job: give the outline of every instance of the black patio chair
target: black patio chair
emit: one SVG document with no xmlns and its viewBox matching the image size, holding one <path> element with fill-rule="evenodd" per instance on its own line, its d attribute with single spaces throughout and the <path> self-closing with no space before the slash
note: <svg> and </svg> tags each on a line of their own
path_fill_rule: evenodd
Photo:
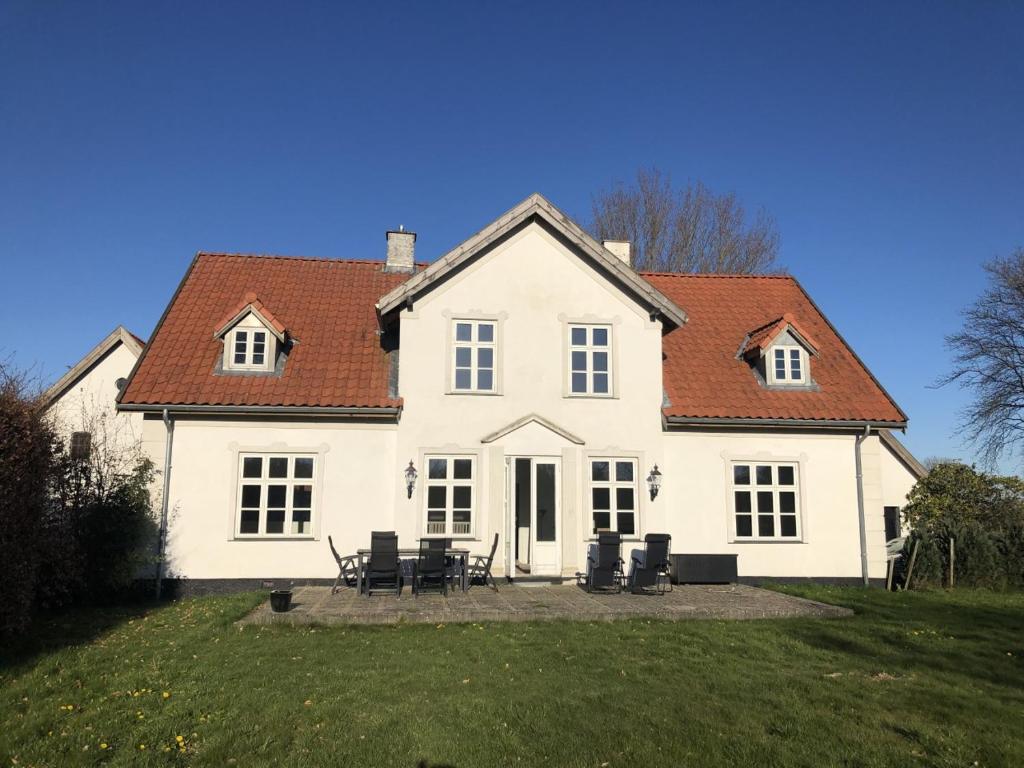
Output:
<svg viewBox="0 0 1024 768">
<path fill-rule="evenodd" d="M 645 592 L 653 588 L 657 594 L 663 594 L 671 589 L 669 574 L 670 569 L 669 554 L 671 547 L 671 538 L 668 534 L 656 533 L 648 533 L 644 540 L 644 550 L 640 559 L 635 554 L 631 558 L 631 568 L 629 580 L 630 591 L 635 594 Z"/>
<path fill-rule="evenodd" d="M 621 592 L 625 578 L 623 571 L 624 562 L 621 557 L 621 535 L 617 532 L 604 531 L 598 534 L 598 541 L 594 552 L 588 553 L 586 573 L 577 573 L 577 580 L 590 592 L 597 590 L 613 590 L 617 593 Z"/>
<path fill-rule="evenodd" d="M 339 573 L 331 589 L 331 594 L 335 594 L 338 590 L 341 583 L 344 582 L 346 586 L 352 587 L 356 587 L 358 582 L 358 558 L 354 555 L 344 557 L 340 555 L 333 544 L 334 543 L 330 535 L 328 538 L 331 552 L 339 568 Z"/>
<path fill-rule="evenodd" d="M 413 593 L 416 597 L 425 587 L 433 585 L 447 597 L 448 578 L 445 558 L 446 544 L 445 539 L 421 539 L 418 557 L 414 566 L 412 584 Z"/>
<path fill-rule="evenodd" d="M 366 594 L 371 595 L 375 590 L 391 592 L 397 596 L 401 591 L 401 576 L 398 552 L 398 536 L 392 532 L 371 532 L 371 552 L 365 569 L 364 580 Z M 377 588 L 374 586 L 382 584 L 384 588 Z"/>
<path fill-rule="evenodd" d="M 485 557 L 480 555 L 474 556 L 474 562 L 469 565 L 467 576 L 469 581 L 470 586 L 477 584 L 488 586 L 488 583 L 496 592 L 499 591 L 496 583 L 491 573 L 494 556 L 498 545 L 499 535 L 495 533 L 489 554 Z"/>
</svg>

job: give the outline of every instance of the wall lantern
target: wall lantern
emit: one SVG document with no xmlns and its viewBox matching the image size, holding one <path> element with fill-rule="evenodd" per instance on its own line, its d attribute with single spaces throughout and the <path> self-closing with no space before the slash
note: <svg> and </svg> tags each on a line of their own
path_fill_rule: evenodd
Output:
<svg viewBox="0 0 1024 768">
<path fill-rule="evenodd" d="M 662 474 L 659 470 L 656 463 L 646 479 L 649 488 L 650 498 L 653 501 L 657 496 L 661 486 L 662 478 Z"/>
<path fill-rule="evenodd" d="M 411 459 L 408 466 L 404 472 L 404 476 L 407 490 L 408 498 L 411 498 L 414 490 L 418 473 Z"/>
</svg>

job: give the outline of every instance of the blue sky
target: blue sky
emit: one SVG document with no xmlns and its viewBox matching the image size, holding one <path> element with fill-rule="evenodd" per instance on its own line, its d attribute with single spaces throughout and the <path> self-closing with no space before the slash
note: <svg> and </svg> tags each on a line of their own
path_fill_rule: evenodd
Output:
<svg viewBox="0 0 1024 768">
<path fill-rule="evenodd" d="M 918 456 L 973 456 L 956 438 L 956 414 L 966 395 L 930 386 L 950 365 L 942 338 L 959 327 L 959 313 L 985 286 L 980 264 L 1024 243 L 1024 5 L 1009 3 L 413 3 L 409 4 L 45 3 L 4 0 L 0 6 L 0 317 L 6 330 L 0 353 L 52 380 L 118 323 L 148 335 L 196 250 L 219 250 L 360 258 L 382 257 L 385 230 L 401 224 L 419 233 L 417 256 L 433 259 L 535 190 L 573 216 L 586 220 L 593 193 L 654 164 L 680 182 L 698 178 L 776 216 L 782 236 L 781 261 L 802 283 L 912 419 L 906 442 Z"/>
</svg>

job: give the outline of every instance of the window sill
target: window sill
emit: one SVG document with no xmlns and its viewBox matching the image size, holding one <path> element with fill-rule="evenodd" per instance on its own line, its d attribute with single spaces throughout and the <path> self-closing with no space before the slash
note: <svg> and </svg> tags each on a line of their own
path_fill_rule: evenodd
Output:
<svg viewBox="0 0 1024 768">
<path fill-rule="evenodd" d="M 591 394 L 569 393 L 563 394 L 563 399 L 574 399 L 597 400 L 614 400 L 619 398 L 616 394 Z"/>
<path fill-rule="evenodd" d="M 308 535 L 240 535 L 236 534 L 231 541 L 315 541 L 319 538 L 312 534 Z"/>
<path fill-rule="evenodd" d="M 756 539 L 752 538 L 731 538 L 727 543 L 734 544 L 803 544 L 807 542 L 799 538 L 779 538 L 775 539 L 763 538 Z"/>
<path fill-rule="evenodd" d="M 485 391 L 463 390 L 450 390 L 445 393 L 446 395 L 465 396 L 478 396 L 491 397 L 500 396 L 503 394 L 498 391 Z"/>
</svg>

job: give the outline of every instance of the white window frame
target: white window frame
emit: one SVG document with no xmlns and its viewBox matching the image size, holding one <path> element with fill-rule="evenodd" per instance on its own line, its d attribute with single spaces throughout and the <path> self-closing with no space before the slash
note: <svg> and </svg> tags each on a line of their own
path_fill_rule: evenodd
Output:
<svg viewBox="0 0 1024 768">
<path fill-rule="evenodd" d="M 613 365 L 613 328 L 611 324 L 599 323 L 574 323 L 567 323 L 566 387 L 567 397 L 578 397 L 610 398 L 614 396 Z M 594 367 L 594 353 L 606 353 L 606 371 L 596 371 Z M 573 391 L 573 375 L 581 373 L 585 376 L 585 391 Z M 597 375 L 605 375 L 607 379 L 606 392 L 595 392 L 594 382 Z M 586 334 L 586 343 L 582 345 L 573 344 L 573 333 L 574 329 L 583 329 Z M 594 345 L 594 330 L 606 330 L 607 345 Z M 585 354 L 585 368 L 573 367 L 574 352 Z"/>
<path fill-rule="evenodd" d="M 798 345 L 780 345 L 771 345 L 766 356 L 766 369 L 767 379 L 770 384 L 806 384 L 808 380 L 808 362 L 806 350 Z M 777 373 L 776 366 L 776 355 L 781 351 L 784 355 L 784 377 L 780 378 Z M 795 378 L 792 374 L 794 351 L 799 362 L 800 376 Z"/>
<path fill-rule="evenodd" d="M 234 536 L 238 539 L 315 539 L 317 507 L 317 479 L 319 455 L 311 453 L 292 453 L 276 451 L 264 452 L 239 452 L 237 467 L 238 478 L 234 514 Z M 282 532 L 267 533 L 269 486 L 285 486 L 284 524 Z M 255 485 L 260 487 L 260 501 L 258 509 L 258 532 L 242 532 L 242 511 L 257 508 L 244 505 L 244 486 Z M 310 486 L 309 519 L 304 532 L 293 533 L 295 486 Z M 260 477 L 244 477 L 245 461 L 248 457 L 262 459 Z M 286 477 L 269 477 L 271 459 L 287 459 Z M 295 477 L 295 459 L 310 459 L 313 463 L 310 477 Z M 299 506 L 300 511 L 307 509 Z"/>
<path fill-rule="evenodd" d="M 225 340 L 225 368 L 232 370 L 270 371 L 274 369 L 276 349 L 275 345 L 276 337 L 263 326 L 258 327 L 248 326 L 237 326 L 228 333 Z M 263 335 L 264 358 L 262 363 L 253 363 L 257 334 Z M 237 346 L 241 342 L 244 346 L 244 362 L 240 363 L 236 362 Z M 244 340 L 239 338 L 239 334 L 245 334 Z"/>
<path fill-rule="evenodd" d="M 588 528 L 590 538 L 596 537 L 594 522 L 594 513 L 593 492 L 595 488 L 609 488 L 609 530 L 619 531 L 618 516 L 618 489 L 632 488 L 633 492 L 633 533 L 622 534 L 625 539 L 639 539 L 641 535 L 640 516 L 641 499 L 640 495 L 641 491 L 639 474 L 640 462 L 636 456 L 615 456 L 589 455 L 586 460 L 587 496 L 586 505 L 589 512 Z M 593 464 L 606 461 L 609 465 L 609 477 L 607 481 L 593 479 Z M 617 462 L 632 464 L 633 477 L 631 481 L 617 480 Z"/>
<path fill-rule="evenodd" d="M 497 394 L 499 390 L 499 342 L 499 325 L 497 319 L 460 317 L 452 319 L 450 329 L 449 392 L 453 394 Z M 492 361 L 491 370 L 491 388 L 479 388 L 479 371 L 488 369 L 479 365 L 480 350 L 491 350 Z M 470 388 L 457 388 L 457 374 L 458 370 L 470 370 Z M 492 329 L 491 342 L 479 341 L 479 328 L 488 324 Z M 467 341 L 457 339 L 459 325 L 469 325 L 471 329 L 471 339 Z M 470 366 L 458 365 L 459 349 L 468 349 L 470 356 Z"/>
<path fill-rule="evenodd" d="M 794 461 L 763 460 L 757 459 L 739 459 L 729 462 L 729 498 L 728 507 L 731 515 L 729 528 L 734 542 L 772 542 L 776 543 L 803 542 L 804 529 L 802 518 L 800 464 Z M 759 516 L 768 514 L 760 511 L 758 493 L 771 493 L 772 499 L 773 535 L 760 535 Z M 780 499 L 781 493 L 793 493 L 793 513 L 782 513 Z M 795 536 L 782 536 L 782 516 L 792 517 L 795 523 Z M 757 467 L 771 467 L 771 484 L 757 484 Z M 736 519 L 741 515 L 750 517 L 751 535 L 741 535 Z M 793 473 L 793 485 L 779 483 L 779 467 L 791 468 Z M 737 493 L 749 493 L 750 511 L 739 511 L 737 503 Z M 749 484 L 736 483 L 736 467 L 747 466 L 749 473 Z"/>
<path fill-rule="evenodd" d="M 479 465 L 475 454 L 457 454 L 429 453 L 424 455 L 422 465 L 424 469 L 422 508 L 423 537 L 430 538 L 469 539 L 475 538 L 476 524 L 479 511 L 477 504 L 477 485 Z M 468 485 L 470 489 L 469 514 L 468 529 L 455 530 L 454 510 L 454 488 Z M 429 521 L 429 514 L 432 509 L 429 502 L 430 490 L 434 487 L 445 487 L 445 517 L 442 530 L 438 528 L 436 522 Z M 430 464 L 431 460 L 443 460 L 447 462 L 445 478 L 430 478 Z M 454 462 L 459 460 L 466 460 L 470 462 L 470 478 L 454 478 Z"/>
</svg>

